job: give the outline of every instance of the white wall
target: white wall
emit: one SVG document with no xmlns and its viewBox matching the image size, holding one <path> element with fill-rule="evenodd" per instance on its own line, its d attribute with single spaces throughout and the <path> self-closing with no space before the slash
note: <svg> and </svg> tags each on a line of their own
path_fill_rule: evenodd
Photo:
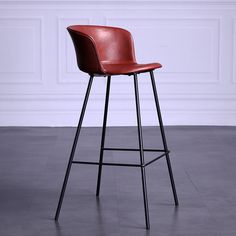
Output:
<svg viewBox="0 0 236 236">
<path fill-rule="evenodd" d="M 193 1 L 189 0 L 181 1 L 113 1 L 41 1 L 10 1 L 0 1 L 0 125 L 7 126 L 15 125 L 40 126 L 59 126 L 76 125 L 88 79 L 88 75 L 78 72 L 71 40 L 66 30 L 67 26 L 73 24 L 95 24 L 119 26 L 129 29 L 133 34 L 136 46 L 136 54 L 138 61 L 143 62 L 157 61 L 163 63 L 163 69 L 156 71 L 156 76 L 161 105 L 163 113 L 164 123 L 170 125 L 236 125 L 236 1 L 229 0 L 225 1 Z M 121 77 L 112 78 L 111 98 L 109 118 L 109 125 L 135 125 L 133 84 L 132 77 Z M 101 124 L 104 100 L 105 84 L 105 78 L 96 78 L 93 88 L 85 125 L 97 126 Z M 156 124 L 153 99 L 148 75 L 140 77 L 140 86 L 142 102 L 143 122 L 146 126 Z"/>
</svg>

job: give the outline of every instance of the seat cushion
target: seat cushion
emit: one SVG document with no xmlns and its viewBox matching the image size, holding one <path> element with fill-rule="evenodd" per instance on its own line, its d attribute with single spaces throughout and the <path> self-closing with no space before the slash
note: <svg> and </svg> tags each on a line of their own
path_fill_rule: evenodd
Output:
<svg viewBox="0 0 236 236">
<path fill-rule="evenodd" d="M 105 74 L 110 75 L 123 75 L 121 74 L 129 75 L 129 74 L 145 72 L 153 70 L 162 67 L 162 65 L 158 63 L 141 64 L 135 63 L 114 64 L 106 63 L 102 63 L 103 70 Z"/>
</svg>

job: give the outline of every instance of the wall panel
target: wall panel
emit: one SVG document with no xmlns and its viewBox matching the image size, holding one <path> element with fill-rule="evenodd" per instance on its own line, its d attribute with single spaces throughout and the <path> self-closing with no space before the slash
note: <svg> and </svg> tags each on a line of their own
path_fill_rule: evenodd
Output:
<svg viewBox="0 0 236 236">
<path fill-rule="evenodd" d="M 233 44 L 232 49 L 233 53 L 232 66 L 232 81 L 235 85 L 236 83 L 236 18 L 234 18 L 233 21 Z"/>
<path fill-rule="evenodd" d="M 41 27 L 42 23 L 42 19 L 38 18 L 30 18 L 22 17 L 16 18 L 11 16 L 3 18 L 5 17 L 0 18 L 0 56 L 0 75 L 1 73 L 0 83 L 40 83 L 42 78 L 41 74 L 42 70 L 42 66 L 41 62 L 42 58 L 42 44 L 41 40 L 42 36 L 42 31 Z"/>
</svg>

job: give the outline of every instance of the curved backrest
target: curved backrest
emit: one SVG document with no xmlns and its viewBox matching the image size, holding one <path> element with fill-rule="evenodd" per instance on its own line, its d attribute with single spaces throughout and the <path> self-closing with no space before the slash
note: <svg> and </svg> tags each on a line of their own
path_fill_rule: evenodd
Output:
<svg viewBox="0 0 236 236">
<path fill-rule="evenodd" d="M 78 66 L 83 71 L 90 74 L 104 74 L 103 64 L 125 64 L 136 63 L 133 40 L 131 34 L 126 30 L 120 28 L 103 26 L 85 25 L 74 25 L 67 28 L 69 32 L 73 41 L 76 53 Z"/>
</svg>

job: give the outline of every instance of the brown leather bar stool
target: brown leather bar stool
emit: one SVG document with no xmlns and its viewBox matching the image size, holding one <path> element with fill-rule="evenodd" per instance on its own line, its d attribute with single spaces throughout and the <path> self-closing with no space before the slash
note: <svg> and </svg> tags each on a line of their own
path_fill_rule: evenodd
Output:
<svg viewBox="0 0 236 236">
<path fill-rule="evenodd" d="M 134 43 L 131 35 L 128 31 L 120 28 L 103 26 L 83 25 L 74 25 L 67 28 L 73 41 L 76 53 L 78 66 L 80 70 L 89 74 L 90 78 L 84 100 L 70 156 L 60 196 L 56 212 L 55 219 L 57 221 L 59 217 L 61 207 L 72 164 L 89 164 L 98 165 L 98 172 L 96 196 L 99 196 L 101 179 L 102 168 L 104 165 L 117 166 L 139 167 L 141 171 L 144 204 L 146 227 L 148 230 L 150 227 L 147 192 L 145 171 L 145 167 L 162 157 L 166 158 L 175 204 L 177 207 L 178 201 L 169 155 L 160 109 L 153 71 L 161 67 L 161 64 L 157 63 L 143 64 L 138 64 L 135 58 Z M 104 146 L 105 140 L 107 118 L 109 98 L 111 77 L 114 75 L 133 75 L 135 96 L 139 146 L 139 149 L 110 148 Z M 95 76 L 107 76 L 107 82 L 103 123 L 99 162 L 77 161 L 73 160 L 80 132 L 93 79 Z M 137 74 L 149 72 L 152 85 L 155 102 L 163 144 L 163 149 L 145 149 L 143 146 L 143 142 L 141 121 L 140 110 Z M 140 158 L 140 164 L 111 163 L 103 162 L 103 154 L 105 150 L 120 151 L 134 151 L 139 152 Z M 144 152 L 158 152 L 159 156 L 145 164 L 144 156 Z"/>
</svg>

